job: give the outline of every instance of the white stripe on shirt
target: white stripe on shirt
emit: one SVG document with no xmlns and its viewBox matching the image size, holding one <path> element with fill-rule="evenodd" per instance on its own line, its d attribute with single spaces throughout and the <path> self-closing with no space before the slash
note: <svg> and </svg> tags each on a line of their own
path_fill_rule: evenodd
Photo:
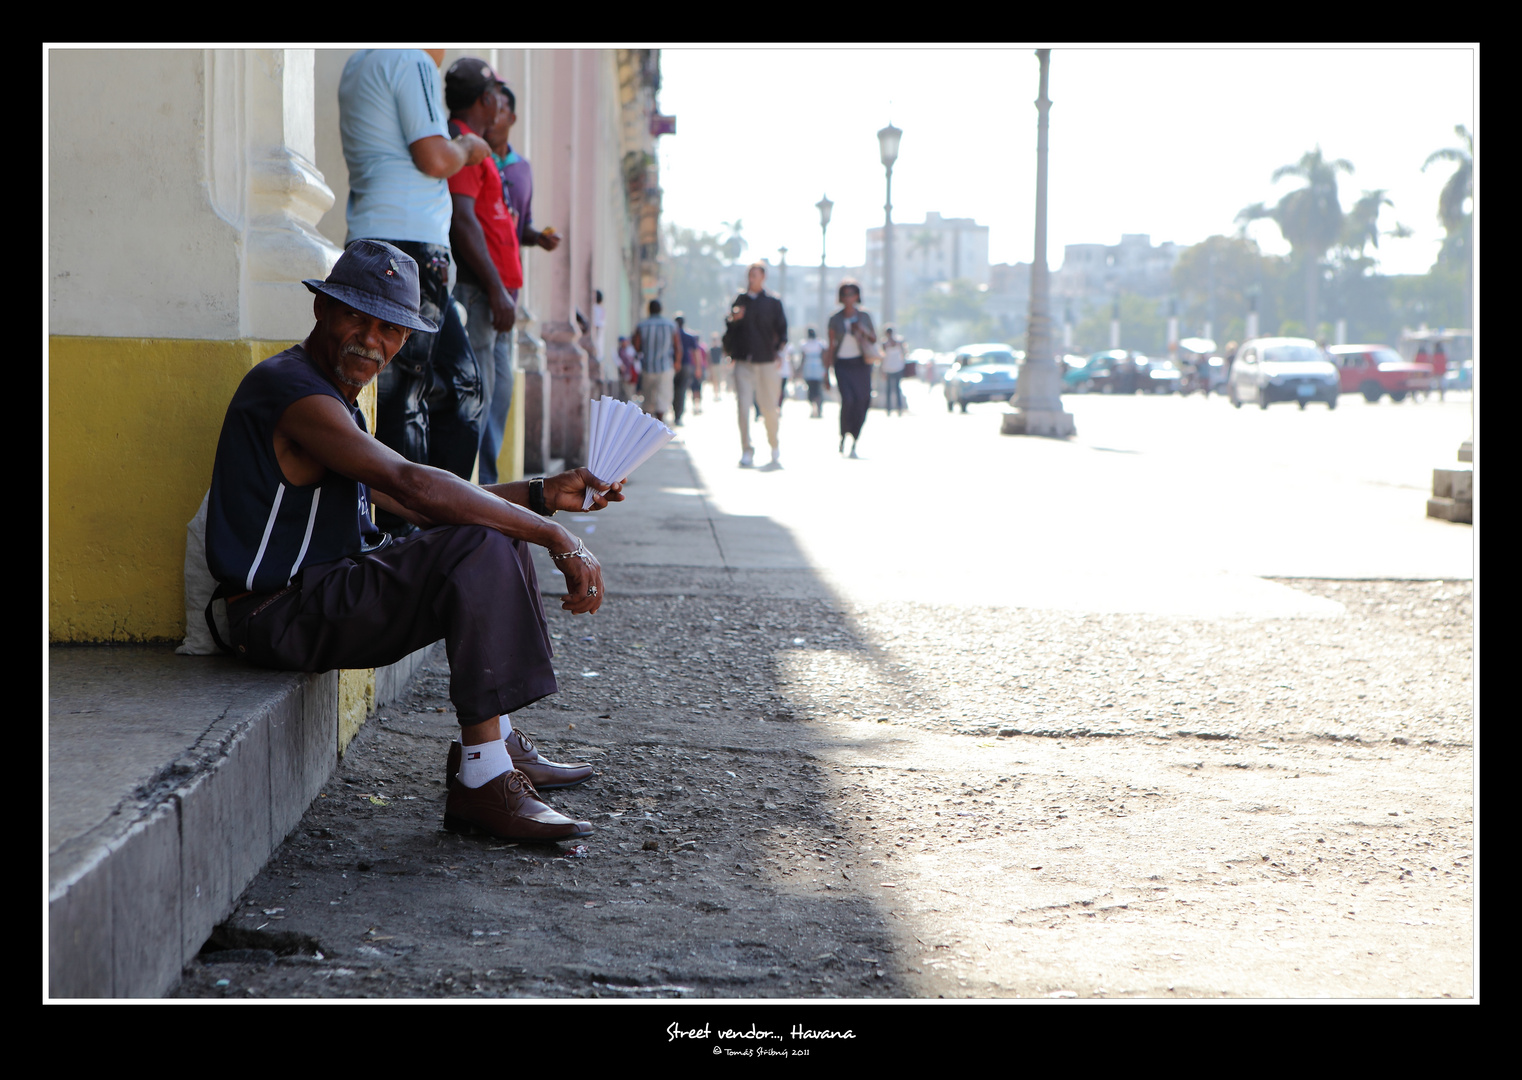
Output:
<svg viewBox="0 0 1522 1080">
<path fill-rule="evenodd" d="M 294 562 L 287 580 L 287 585 L 298 571 L 308 548 L 313 531 L 317 515 L 321 492 L 320 488 L 314 490 L 312 504 L 306 529 L 301 546 Z"/>
<path fill-rule="evenodd" d="M 278 488 L 262 538 L 246 579 L 246 589 L 252 590 L 255 576 L 266 550 L 272 532 L 277 519 L 285 488 L 282 482 Z"/>
</svg>

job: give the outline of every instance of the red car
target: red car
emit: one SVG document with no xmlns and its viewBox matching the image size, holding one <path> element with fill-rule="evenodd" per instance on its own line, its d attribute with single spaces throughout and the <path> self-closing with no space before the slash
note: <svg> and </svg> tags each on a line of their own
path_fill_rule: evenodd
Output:
<svg viewBox="0 0 1522 1080">
<path fill-rule="evenodd" d="M 1431 384 L 1432 370 L 1430 366 L 1406 361 L 1391 347 L 1383 345 L 1340 345 L 1326 349 L 1339 371 L 1340 389 L 1343 393 L 1359 392 L 1371 403 L 1376 403 L 1387 393 L 1394 402 L 1402 401 L 1411 390 L 1427 389 Z"/>
</svg>

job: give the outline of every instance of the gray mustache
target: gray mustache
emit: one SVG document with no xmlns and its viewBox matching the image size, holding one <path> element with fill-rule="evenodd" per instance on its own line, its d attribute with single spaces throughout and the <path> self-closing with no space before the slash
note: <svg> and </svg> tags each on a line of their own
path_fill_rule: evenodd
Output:
<svg viewBox="0 0 1522 1080">
<path fill-rule="evenodd" d="M 352 344 L 344 347 L 343 354 L 351 354 L 379 363 L 384 361 L 384 356 L 379 350 L 369 350 Z"/>
</svg>

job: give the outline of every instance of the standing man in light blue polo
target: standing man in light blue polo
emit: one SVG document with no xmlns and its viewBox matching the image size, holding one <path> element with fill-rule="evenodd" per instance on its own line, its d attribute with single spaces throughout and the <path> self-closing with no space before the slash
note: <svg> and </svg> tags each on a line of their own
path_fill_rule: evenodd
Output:
<svg viewBox="0 0 1522 1080">
<path fill-rule="evenodd" d="M 491 149 L 481 136 L 468 132 L 450 139 L 440 70 L 444 49 L 358 50 L 347 61 L 339 84 L 340 130 L 349 179 L 346 244 L 358 239 L 384 240 L 403 250 L 419 264 L 422 318 L 442 327 L 448 300 L 452 204 L 446 180 L 462 169 L 486 159 Z M 425 399 L 433 375 L 436 334 L 415 333 L 377 380 L 379 413 L 376 436 L 410 461 L 429 464 L 429 420 Z M 407 531 L 404 521 L 386 519 L 384 527 Z M 448 382 L 451 373 L 439 372 Z"/>
</svg>

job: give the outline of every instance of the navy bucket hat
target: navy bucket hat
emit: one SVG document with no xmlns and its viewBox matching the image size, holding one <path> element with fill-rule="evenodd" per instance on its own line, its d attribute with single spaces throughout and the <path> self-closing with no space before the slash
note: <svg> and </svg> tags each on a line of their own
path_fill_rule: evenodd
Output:
<svg viewBox="0 0 1522 1080">
<path fill-rule="evenodd" d="M 383 241 L 362 239 L 350 243 L 332 269 L 326 280 L 304 279 L 302 283 L 312 292 L 326 295 L 366 314 L 410 329 L 432 333 L 438 331 L 439 326 L 419 316 L 420 292 L 417 264 L 410 256 L 396 247 Z"/>
</svg>

